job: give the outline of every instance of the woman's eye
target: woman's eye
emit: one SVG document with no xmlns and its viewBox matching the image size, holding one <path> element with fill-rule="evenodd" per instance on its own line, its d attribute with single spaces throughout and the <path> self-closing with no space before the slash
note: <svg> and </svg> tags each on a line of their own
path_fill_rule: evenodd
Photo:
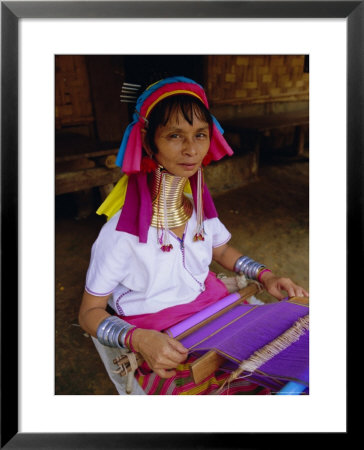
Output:
<svg viewBox="0 0 364 450">
<path fill-rule="evenodd" d="M 197 136 L 197 138 L 202 139 L 206 138 L 207 136 L 207 134 L 203 133 L 198 133 Z"/>
<path fill-rule="evenodd" d="M 171 139 L 177 139 L 181 136 L 178 134 L 172 134 L 168 137 Z"/>
</svg>

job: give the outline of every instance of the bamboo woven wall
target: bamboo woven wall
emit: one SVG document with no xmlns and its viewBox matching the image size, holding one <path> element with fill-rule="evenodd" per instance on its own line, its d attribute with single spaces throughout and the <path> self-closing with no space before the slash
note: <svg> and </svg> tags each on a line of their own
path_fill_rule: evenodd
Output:
<svg viewBox="0 0 364 450">
<path fill-rule="evenodd" d="M 62 126 L 79 125 L 90 123 L 94 121 L 93 110 L 91 100 L 89 78 L 86 65 L 85 56 L 75 55 L 63 55 L 55 57 L 55 75 L 56 79 L 55 88 L 55 103 L 56 127 L 61 128 Z"/>
<path fill-rule="evenodd" d="M 212 55 L 207 57 L 207 93 L 211 105 L 249 103 L 260 103 L 282 101 L 295 101 L 308 100 L 309 94 L 309 74 L 304 72 L 304 55 Z"/>
</svg>

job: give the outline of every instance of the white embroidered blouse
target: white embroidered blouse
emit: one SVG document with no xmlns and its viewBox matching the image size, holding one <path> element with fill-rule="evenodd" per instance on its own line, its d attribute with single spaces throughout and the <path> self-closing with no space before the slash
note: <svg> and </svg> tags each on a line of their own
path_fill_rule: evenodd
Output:
<svg viewBox="0 0 364 450">
<path fill-rule="evenodd" d="M 147 243 L 140 243 L 138 237 L 125 232 L 116 231 L 116 226 L 121 212 L 114 215 L 102 228 L 99 235 L 92 248 L 90 263 L 86 278 L 86 291 L 95 296 L 103 296 L 111 294 L 109 301 L 110 306 L 120 315 L 136 315 L 157 312 L 168 307 L 191 302 L 204 290 L 204 283 L 209 271 L 209 266 L 212 260 L 212 249 L 222 245 L 230 240 L 231 235 L 218 218 L 204 220 L 205 241 L 192 241 L 196 226 L 196 215 L 194 210 L 192 215 L 186 225 L 183 242 L 170 230 L 170 238 L 173 248 L 169 253 L 161 251 L 157 238 L 157 230 L 154 226 L 149 229 Z"/>
</svg>

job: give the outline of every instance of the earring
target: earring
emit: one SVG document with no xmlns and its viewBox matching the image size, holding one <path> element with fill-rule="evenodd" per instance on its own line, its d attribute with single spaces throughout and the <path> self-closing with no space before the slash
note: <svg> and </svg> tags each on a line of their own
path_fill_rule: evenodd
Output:
<svg viewBox="0 0 364 450">
<path fill-rule="evenodd" d="M 197 206 L 196 208 L 197 224 L 194 236 L 192 241 L 204 241 L 204 233 L 205 235 L 204 226 L 204 219 L 203 196 L 203 175 L 202 168 L 199 168 L 197 175 Z"/>
<path fill-rule="evenodd" d="M 141 161 L 140 168 L 141 172 L 147 173 L 151 173 L 152 172 L 158 168 L 158 164 L 156 162 L 152 157 L 153 156 L 144 156 Z"/>
<path fill-rule="evenodd" d="M 162 230 L 162 234 L 159 238 L 159 242 L 161 246 L 161 250 L 164 252 L 170 252 L 170 250 L 174 248 L 170 241 L 169 232 L 168 220 L 167 211 L 166 192 L 165 171 L 162 172 L 160 189 L 162 189 L 163 195 L 162 193 L 163 201 L 163 211 L 164 225 L 163 223 L 164 229 Z M 158 200 L 158 206 L 159 204 L 159 198 Z"/>
</svg>

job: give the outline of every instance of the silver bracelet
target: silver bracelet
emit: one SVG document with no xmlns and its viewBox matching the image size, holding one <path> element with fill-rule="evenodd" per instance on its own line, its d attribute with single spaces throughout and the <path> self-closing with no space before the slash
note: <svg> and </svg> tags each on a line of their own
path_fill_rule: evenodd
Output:
<svg viewBox="0 0 364 450">
<path fill-rule="evenodd" d="M 116 316 L 111 316 L 103 320 L 98 327 L 96 334 L 98 341 L 105 346 L 121 348 L 126 348 L 125 342 L 125 338 L 128 331 L 132 328 L 134 328 L 134 326 Z"/>
<path fill-rule="evenodd" d="M 246 256 L 241 256 L 243 257 L 239 257 L 234 266 L 234 270 L 236 273 L 243 274 L 248 278 L 253 280 L 257 280 L 258 275 L 260 271 L 266 267 L 266 266 Z"/>
<path fill-rule="evenodd" d="M 131 326 L 126 328 L 121 331 L 118 337 L 119 342 L 123 348 L 126 348 L 125 339 L 127 334 L 130 329 L 130 328 L 134 328 L 134 326 Z"/>
</svg>

